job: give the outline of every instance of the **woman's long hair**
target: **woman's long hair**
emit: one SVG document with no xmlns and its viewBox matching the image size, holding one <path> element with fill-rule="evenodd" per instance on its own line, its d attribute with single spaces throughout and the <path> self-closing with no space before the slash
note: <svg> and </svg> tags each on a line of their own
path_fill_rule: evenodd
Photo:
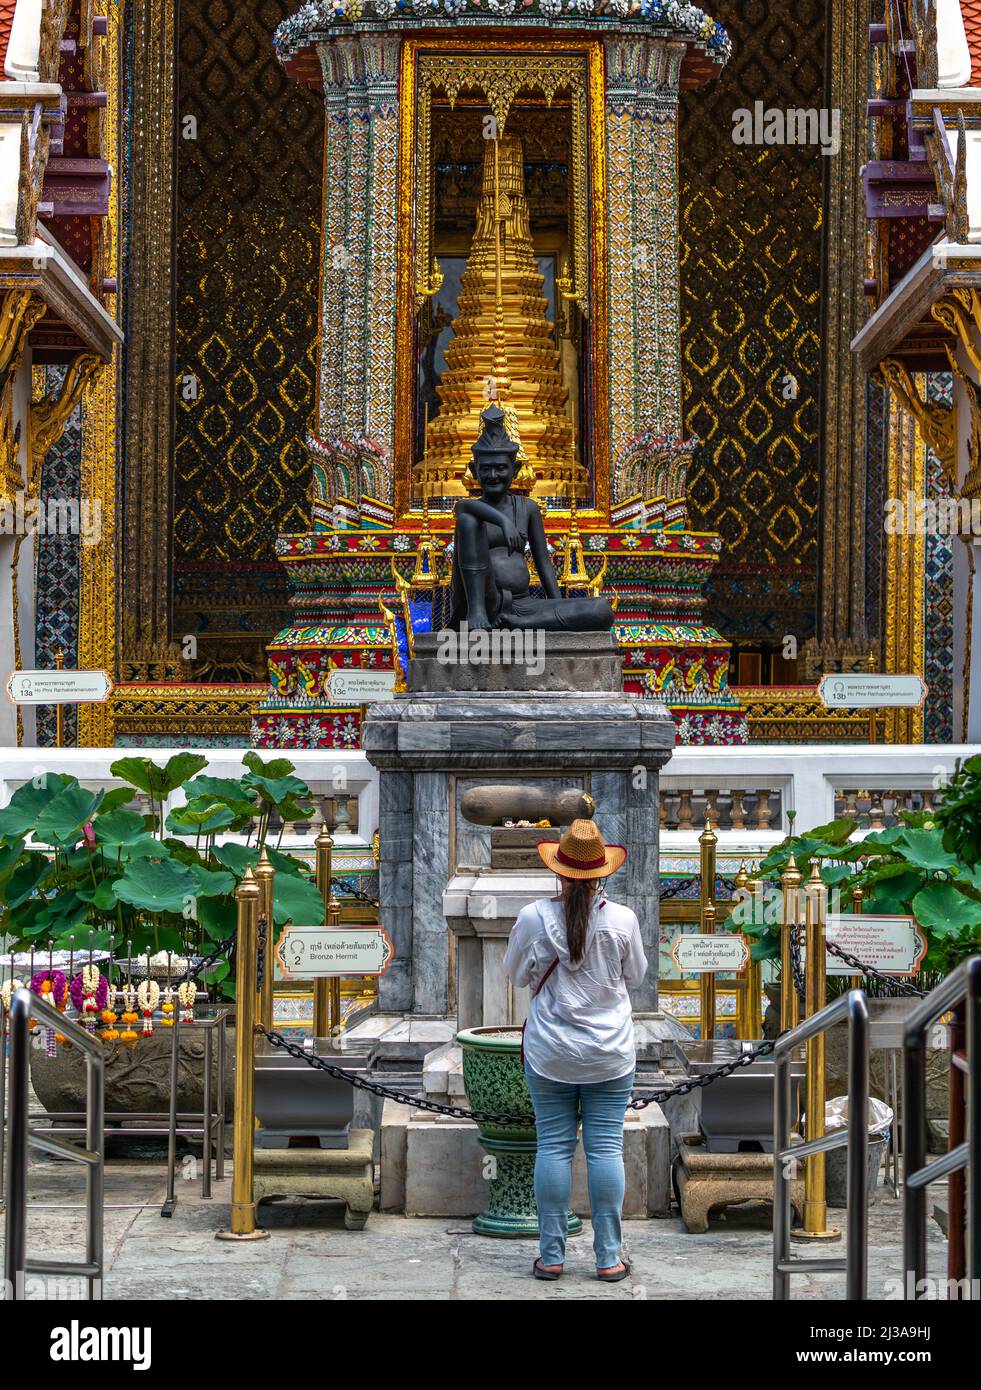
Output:
<svg viewBox="0 0 981 1390">
<path fill-rule="evenodd" d="M 585 953 L 586 935 L 590 911 L 600 881 L 593 879 L 587 880 L 566 878 L 562 877 L 561 901 L 563 905 L 568 949 L 571 963 L 578 963 Z"/>
</svg>

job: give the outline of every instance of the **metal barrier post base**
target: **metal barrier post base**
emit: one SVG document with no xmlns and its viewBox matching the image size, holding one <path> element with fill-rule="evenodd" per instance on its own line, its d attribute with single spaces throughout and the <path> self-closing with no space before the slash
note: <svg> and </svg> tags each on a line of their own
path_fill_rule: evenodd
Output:
<svg viewBox="0 0 981 1390">
<path fill-rule="evenodd" d="M 831 1243 L 842 1240 L 842 1231 L 834 1228 L 823 1231 L 813 1232 L 802 1229 L 792 1229 L 790 1238 L 795 1241 L 806 1242 L 822 1242 Z"/>
<path fill-rule="evenodd" d="M 229 1229 L 216 1231 L 215 1236 L 216 1240 L 231 1241 L 255 1241 L 269 1239 L 270 1231 L 257 1228 L 248 1231 L 239 1233 Z"/>
</svg>

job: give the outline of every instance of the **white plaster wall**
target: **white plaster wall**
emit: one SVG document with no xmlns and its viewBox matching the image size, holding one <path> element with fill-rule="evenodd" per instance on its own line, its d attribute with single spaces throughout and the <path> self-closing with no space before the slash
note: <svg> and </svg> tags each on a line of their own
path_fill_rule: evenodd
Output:
<svg viewBox="0 0 981 1390">
<path fill-rule="evenodd" d="M 39 79 L 38 67 L 40 44 L 40 31 L 42 7 L 42 0 L 18 0 L 14 14 L 5 65 L 5 76 L 10 79 L 36 83 Z"/>
<path fill-rule="evenodd" d="M 0 124 L 0 247 L 17 246 L 16 223 L 20 161 L 21 130 L 19 125 L 9 124 Z"/>
<path fill-rule="evenodd" d="M 960 0 L 938 0 L 937 17 L 938 85 L 943 88 L 968 86 L 972 67 Z"/>
</svg>

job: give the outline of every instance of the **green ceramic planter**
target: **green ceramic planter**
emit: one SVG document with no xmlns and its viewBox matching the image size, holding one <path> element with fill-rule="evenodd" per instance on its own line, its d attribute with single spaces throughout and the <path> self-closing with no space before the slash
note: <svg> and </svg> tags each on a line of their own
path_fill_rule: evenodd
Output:
<svg viewBox="0 0 981 1390">
<path fill-rule="evenodd" d="M 494 1176 L 489 1180 L 489 1207 L 472 1222 L 475 1233 L 502 1238 L 537 1237 L 538 1223 L 534 1192 L 534 1170 L 536 1147 L 534 1112 L 520 1060 L 521 1030 L 513 1027 L 482 1027 L 459 1032 L 456 1039 L 462 1050 L 465 1091 L 470 1109 L 528 1117 L 527 1122 L 510 1124 L 478 1123 L 480 1142 L 494 1160 Z M 582 1229 L 582 1219 L 569 1212 L 569 1233 L 578 1234 Z"/>
</svg>

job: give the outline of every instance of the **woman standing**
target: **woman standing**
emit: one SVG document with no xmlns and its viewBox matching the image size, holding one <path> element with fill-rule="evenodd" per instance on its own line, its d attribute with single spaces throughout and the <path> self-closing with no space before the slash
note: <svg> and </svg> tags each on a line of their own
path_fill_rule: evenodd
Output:
<svg viewBox="0 0 981 1390">
<path fill-rule="evenodd" d="M 637 918 L 631 909 L 608 900 L 601 890 L 602 881 L 621 867 L 628 856 L 623 846 L 606 846 L 593 821 L 576 820 L 559 842 L 540 843 L 541 860 L 562 880 L 558 897 L 540 900 L 521 910 L 510 937 L 504 965 L 512 984 L 534 991 L 524 1031 L 525 1073 L 536 1115 L 537 1137 L 535 1187 L 542 1250 L 532 1269 L 536 1278 L 557 1280 L 563 1271 L 572 1173 L 581 1110 L 597 1277 L 610 1282 L 625 1279 L 631 1270 L 621 1256 L 621 1220 L 624 1190 L 622 1133 L 625 1110 L 632 1090 L 636 1061 L 632 1012 L 627 987 L 641 984 L 647 969 Z"/>
</svg>

